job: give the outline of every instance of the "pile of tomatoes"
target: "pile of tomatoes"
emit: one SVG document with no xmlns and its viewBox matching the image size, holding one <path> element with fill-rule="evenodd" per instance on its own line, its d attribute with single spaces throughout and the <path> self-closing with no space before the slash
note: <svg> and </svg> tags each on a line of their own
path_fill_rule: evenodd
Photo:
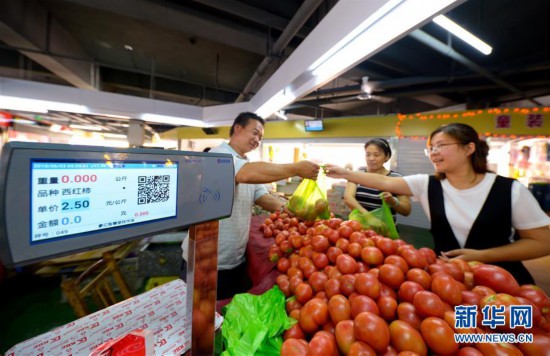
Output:
<svg viewBox="0 0 550 356">
<path fill-rule="evenodd" d="M 508 271 L 493 265 L 454 259 L 447 262 L 438 258 L 433 250 L 424 247 L 418 249 L 402 240 L 394 240 L 377 234 L 371 230 L 363 230 L 359 223 L 335 218 L 313 222 L 302 221 L 283 213 L 272 213 L 260 227 L 265 237 L 276 239 L 269 252 L 269 260 L 275 263 L 281 273 L 275 281 L 287 298 L 286 306 L 287 314 L 298 322 L 283 333 L 284 342 L 281 351 L 281 355 L 414 355 L 550 355 L 550 298 L 535 285 L 520 285 Z M 454 339 L 454 333 L 533 333 L 533 343 L 495 343 L 457 344 Z M 528 329 L 522 327 L 510 328 L 509 311 L 511 305 L 531 305 L 533 309 L 533 327 Z M 469 328 L 455 328 L 455 306 L 477 305 L 477 326 Z M 492 328 L 482 325 L 482 308 L 487 305 L 505 306 L 506 324 Z"/>
</svg>

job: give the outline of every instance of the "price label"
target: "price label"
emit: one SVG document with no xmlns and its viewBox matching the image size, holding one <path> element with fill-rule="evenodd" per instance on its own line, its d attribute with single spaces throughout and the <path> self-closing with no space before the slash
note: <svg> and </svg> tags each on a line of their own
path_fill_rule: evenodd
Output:
<svg viewBox="0 0 550 356">
<path fill-rule="evenodd" d="M 43 161 L 31 162 L 31 243 L 35 243 L 89 232 L 174 217 L 176 217 L 178 164 L 171 162 L 101 162 L 97 161 L 75 162 Z"/>
</svg>

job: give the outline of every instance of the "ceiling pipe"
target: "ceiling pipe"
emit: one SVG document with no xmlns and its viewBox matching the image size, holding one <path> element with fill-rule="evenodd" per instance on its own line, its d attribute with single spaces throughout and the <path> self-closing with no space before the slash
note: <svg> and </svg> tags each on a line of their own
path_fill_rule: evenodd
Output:
<svg viewBox="0 0 550 356">
<path fill-rule="evenodd" d="M 255 92 L 258 88 L 267 68 L 272 62 L 276 56 L 283 51 L 313 13 L 324 0 L 306 0 L 298 10 L 282 33 L 280 37 L 276 40 L 271 49 L 270 54 L 264 58 L 249 80 L 241 93 L 236 100 L 236 102 L 241 102 L 248 99 L 251 92 Z"/>
<path fill-rule="evenodd" d="M 490 72 L 480 66 L 463 55 L 454 50 L 453 48 L 433 37 L 421 30 L 418 29 L 408 34 L 413 38 L 439 52 L 440 53 L 453 59 L 490 80 L 509 90 L 514 93 L 519 95 L 538 106 L 542 106 L 541 103 L 531 97 L 528 97 L 523 91 L 509 83 L 499 78 Z"/>
</svg>

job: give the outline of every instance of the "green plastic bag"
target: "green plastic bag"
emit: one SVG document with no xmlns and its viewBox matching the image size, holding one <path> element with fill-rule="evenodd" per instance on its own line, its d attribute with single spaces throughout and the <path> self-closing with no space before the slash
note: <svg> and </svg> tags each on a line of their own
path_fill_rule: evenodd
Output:
<svg viewBox="0 0 550 356">
<path fill-rule="evenodd" d="M 329 219 L 330 215 L 329 206 L 325 187 L 323 183 L 325 176 L 322 169 L 317 180 L 305 179 L 302 181 L 288 201 L 288 207 L 291 212 L 299 218 L 310 221 L 313 221 L 317 219 Z"/>
<path fill-rule="evenodd" d="M 225 350 L 221 354 L 222 356 L 261 355 L 279 355 L 283 341 L 282 336 L 283 332 L 295 324 L 296 320 L 287 316 L 285 308 L 285 296 L 277 285 L 260 296 L 245 293 L 236 295 L 229 304 L 223 308 L 224 320 L 222 327 L 222 337 Z"/>
<path fill-rule="evenodd" d="M 349 215 L 349 220 L 354 220 L 359 222 L 364 229 L 372 229 L 380 235 L 392 238 L 393 239 L 398 239 L 399 235 L 396 228 L 391 211 L 386 202 L 382 198 L 382 206 L 374 210 L 364 213 L 357 209 L 354 209 Z"/>
</svg>

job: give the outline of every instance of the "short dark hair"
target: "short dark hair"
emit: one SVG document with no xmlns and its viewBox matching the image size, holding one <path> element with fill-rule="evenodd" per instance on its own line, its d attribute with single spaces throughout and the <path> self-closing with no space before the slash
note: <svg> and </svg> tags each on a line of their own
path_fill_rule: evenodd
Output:
<svg viewBox="0 0 550 356">
<path fill-rule="evenodd" d="M 475 150 L 470 157 L 471 162 L 474 172 L 479 173 L 484 173 L 491 172 L 487 166 L 487 158 L 489 151 L 489 147 L 486 141 L 480 139 L 478 134 L 474 128 L 466 124 L 460 123 L 453 123 L 441 126 L 431 133 L 428 140 L 428 145 L 434 136 L 439 133 L 445 134 L 453 138 L 461 145 L 466 145 L 473 142 L 475 146 Z M 436 172 L 435 176 L 439 179 L 446 179 L 445 174 Z"/>
<path fill-rule="evenodd" d="M 251 112 L 241 112 L 235 119 L 230 129 L 230 135 L 231 137 L 234 133 L 234 127 L 237 125 L 244 127 L 248 124 L 250 120 L 255 120 L 259 122 L 264 126 L 265 124 L 265 120 L 256 114 Z"/>
<path fill-rule="evenodd" d="M 375 138 L 370 140 L 365 143 L 364 147 L 365 151 L 369 145 L 374 145 L 383 151 L 386 157 L 387 157 L 386 161 L 390 159 L 392 154 L 392 152 L 389 144 L 387 140 L 382 138 Z"/>
</svg>

